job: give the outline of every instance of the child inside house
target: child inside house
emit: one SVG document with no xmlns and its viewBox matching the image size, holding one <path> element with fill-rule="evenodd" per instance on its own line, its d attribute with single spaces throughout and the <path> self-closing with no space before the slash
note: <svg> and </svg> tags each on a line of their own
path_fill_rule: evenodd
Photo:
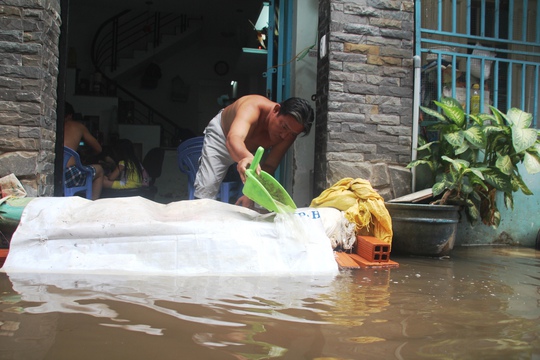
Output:
<svg viewBox="0 0 540 360">
<path fill-rule="evenodd" d="M 120 189 L 126 189 L 139 188 L 143 186 L 148 186 L 149 181 L 148 176 L 136 154 L 135 155 L 134 147 L 131 141 L 127 139 L 120 139 L 115 149 L 117 165 L 111 173 L 104 178 L 103 185 L 104 188 Z"/>
</svg>

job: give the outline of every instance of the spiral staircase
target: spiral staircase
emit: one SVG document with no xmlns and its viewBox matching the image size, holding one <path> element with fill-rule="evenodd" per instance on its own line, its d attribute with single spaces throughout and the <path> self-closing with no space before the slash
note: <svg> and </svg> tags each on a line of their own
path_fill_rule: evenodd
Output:
<svg viewBox="0 0 540 360">
<path fill-rule="evenodd" d="M 153 65 L 178 51 L 180 48 L 188 46 L 197 39 L 202 27 L 200 19 L 191 17 L 185 14 L 178 14 L 146 11 L 138 12 L 130 10 L 125 10 L 106 20 L 99 28 L 94 37 L 92 44 L 92 61 L 96 74 L 100 74 L 99 85 L 90 90 L 101 95 L 115 95 L 118 99 L 118 124 L 159 125 L 161 131 L 160 138 L 161 146 L 174 147 L 186 136 L 190 136 L 189 131 L 180 127 L 173 121 L 121 84 L 134 76 L 138 76 Z"/>
</svg>

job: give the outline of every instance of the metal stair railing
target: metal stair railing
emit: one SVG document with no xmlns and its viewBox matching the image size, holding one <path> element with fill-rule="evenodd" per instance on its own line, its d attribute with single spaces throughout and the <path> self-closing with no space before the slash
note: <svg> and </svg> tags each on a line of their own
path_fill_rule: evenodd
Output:
<svg viewBox="0 0 540 360">
<path fill-rule="evenodd" d="M 161 126 L 161 145 L 175 147 L 179 135 L 184 129 L 180 127 L 172 120 L 157 110 L 116 81 L 110 77 L 104 69 L 107 65 L 111 72 L 117 71 L 119 58 L 123 55 L 127 57 L 131 51 L 147 46 L 150 42 L 154 49 L 160 47 L 163 34 L 175 34 L 177 29 L 182 33 L 189 29 L 190 18 L 184 14 L 166 14 L 145 12 L 134 15 L 130 10 L 125 10 L 105 21 L 98 29 L 92 43 L 91 53 L 93 66 L 97 72 L 101 73 L 107 83 L 114 83 L 117 90 L 123 96 L 118 96 L 121 102 L 134 102 L 134 112 L 127 122 L 139 124 L 155 124 Z"/>
<path fill-rule="evenodd" d="M 185 14 L 176 14 L 155 12 L 153 13 L 146 11 L 138 14 L 134 14 L 129 10 L 125 10 L 105 21 L 98 29 L 92 43 L 91 55 L 94 66 L 102 71 L 107 65 L 112 73 L 117 69 L 119 58 L 123 55 L 128 58 L 130 52 L 137 49 L 146 49 L 146 44 L 151 43 L 154 48 L 159 47 L 163 34 L 176 34 L 177 29 L 182 34 L 189 29 L 191 19 Z"/>
<path fill-rule="evenodd" d="M 176 147 L 179 145 L 180 135 L 185 130 L 160 112 L 146 103 L 146 102 L 128 90 L 122 87 L 118 87 L 117 92 L 119 91 L 120 106 L 118 118 L 118 124 L 160 125 L 160 130 L 161 146 L 166 147 Z M 126 105 L 131 103 L 133 106 L 127 111 L 122 108 L 122 104 Z"/>
</svg>

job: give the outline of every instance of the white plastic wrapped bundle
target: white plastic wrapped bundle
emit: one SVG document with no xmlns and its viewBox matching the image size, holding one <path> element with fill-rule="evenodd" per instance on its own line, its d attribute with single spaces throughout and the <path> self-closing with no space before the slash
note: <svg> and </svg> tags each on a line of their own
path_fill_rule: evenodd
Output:
<svg viewBox="0 0 540 360">
<path fill-rule="evenodd" d="M 140 197 L 103 199 L 92 201 L 77 197 L 59 198 L 36 198 L 25 207 L 19 226 L 12 238 L 9 254 L 3 269 L 9 271 L 132 273 L 186 275 L 213 275 L 240 274 L 244 275 L 335 274 L 338 270 L 329 239 L 322 225 L 315 226 L 312 219 L 294 215 L 271 214 L 263 215 L 248 209 L 212 200 L 179 201 L 165 205 L 156 203 Z"/>
<path fill-rule="evenodd" d="M 313 220 L 319 219 L 322 223 L 326 234 L 329 238 L 333 249 L 340 247 L 347 251 L 352 248 L 356 241 L 356 234 L 355 232 L 356 224 L 351 222 L 345 217 L 344 212 L 332 207 L 320 207 L 318 208 L 300 208 L 296 210 L 296 214 L 298 215 L 307 217 Z"/>
</svg>

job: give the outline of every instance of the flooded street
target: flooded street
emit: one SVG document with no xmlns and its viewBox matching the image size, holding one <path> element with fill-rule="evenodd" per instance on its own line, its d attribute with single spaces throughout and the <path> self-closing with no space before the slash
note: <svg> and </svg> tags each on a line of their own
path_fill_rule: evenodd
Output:
<svg viewBox="0 0 540 360">
<path fill-rule="evenodd" d="M 530 249 L 499 247 L 455 248 L 449 259 L 392 256 L 400 265 L 398 269 L 342 271 L 337 277 L 326 278 L 300 277 L 160 277 L 63 274 L 44 274 L 0 273 L 0 359 L 346 359 L 540 359 L 540 252 Z"/>
</svg>

